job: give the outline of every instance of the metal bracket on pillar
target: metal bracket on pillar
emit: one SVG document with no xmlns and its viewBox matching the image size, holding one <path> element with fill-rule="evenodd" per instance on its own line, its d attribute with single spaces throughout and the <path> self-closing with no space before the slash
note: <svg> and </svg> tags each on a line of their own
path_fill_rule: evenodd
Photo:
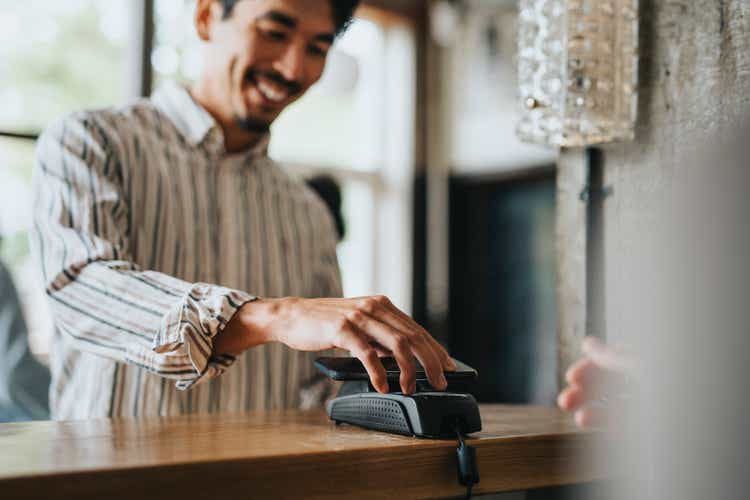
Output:
<svg viewBox="0 0 750 500">
<path fill-rule="evenodd" d="M 613 194 L 614 191 L 612 187 L 603 185 L 603 153 L 599 148 L 587 147 L 585 150 L 585 167 L 586 171 L 585 176 L 586 181 L 579 195 L 579 199 L 585 203 L 589 203 L 593 197 L 597 197 L 605 198 Z"/>
</svg>

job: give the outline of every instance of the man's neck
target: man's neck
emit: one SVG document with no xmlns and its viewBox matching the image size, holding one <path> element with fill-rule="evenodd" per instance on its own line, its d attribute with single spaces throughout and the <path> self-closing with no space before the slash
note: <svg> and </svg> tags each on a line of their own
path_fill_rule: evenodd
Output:
<svg viewBox="0 0 750 500">
<path fill-rule="evenodd" d="M 235 153 L 247 150 L 255 146 L 267 134 L 260 132 L 248 131 L 244 129 L 236 122 L 232 116 L 225 116 L 218 106 L 214 105 L 215 100 L 211 98 L 211 90 L 206 86 L 198 82 L 188 90 L 193 99 L 211 115 L 221 128 L 223 133 L 225 149 L 227 153 Z"/>
<path fill-rule="evenodd" d="M 248 132 L 237 126 L 229 128 L 222 124 L 222 128 L 224 136 L 225 149 L 227 153 L 235 153 L 247 150 L 257 145 L 265 135 L 264 133 L 256 132 Z"/>
</svg>

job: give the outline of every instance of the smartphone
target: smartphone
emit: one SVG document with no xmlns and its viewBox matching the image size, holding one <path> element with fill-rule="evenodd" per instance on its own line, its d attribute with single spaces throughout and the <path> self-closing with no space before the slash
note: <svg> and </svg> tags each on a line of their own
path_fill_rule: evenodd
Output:
<svg viewBox="0 0 750 500">
<path fill-rule="evenodd" d="M 315 364 L 318 369 L 331 379 L 340 381 L 357 380 L 370 380 L 367 372 L 360 360 L 354 357 L 322 357 L 315 360 Z M 477 371 L 471 367 L 460 361 L 452 358 L 457 367 L 455 371 L 443 371 L 448 383 L 455 382 L 469 382 L 477 379 Z M 388 381 L 398 381 L 400 376 L 400 369 L 394 357 L 381 357 L 380 360 L 386 370 Z M 416 363 L 416 381 L 428 380 L 425 371 L 420 363 Z"/>
</svg>

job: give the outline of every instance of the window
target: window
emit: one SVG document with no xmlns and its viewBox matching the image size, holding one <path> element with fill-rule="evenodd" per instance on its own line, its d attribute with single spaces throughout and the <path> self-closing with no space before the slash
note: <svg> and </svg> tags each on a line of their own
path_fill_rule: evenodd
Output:
<svg viewBox="0 0 750 500">
<path fill-rule="evenodd" d="M 110 0 L 106 2 L 91 0 L 28 0 L 23 2 L 5 2 L 0 15 L 0 112 L 0 257 L 10 269 L 20 296 L 29 330 L 32 350 L 43 357 L 47 350 L 51 322 L 44 293 L 35 267 L 29 256 L 28 232 L 31 221 L 31 198 L 30 185 L 35 137 L 56 117 L 76 109 L 97 107 L 121 103 L 128 97 L 131 88 L 127 77 L 129 68 L 129 27 L 133 17 L 133 2 L 129 0 Z"/>
<path fill-rule="evenodd" d="M 201 67 L 201 42 L 195 31 L 193 15 L 195 11 L 196 0 L 154 0 L 154 45 L 151 55 L 150 61 L 154 70 L 154 83 L 152 87 L 156 88 L 165 81 L 174 80 L 183 83 L 190 83 L 198 77 Z"/>
<path fill-rule="evenodd" d="M 38 133 L 54 118 L 74 109 L 104 106 L 119 102 L 127 97 L 128 41 L 129 0 L 112 0 L 105 2 L 90 0 L 27 0 L 22 2 L 5 2 L 0 13 L 0 74 L 4 75 L 0 83 L 0 130 L 7 132 Z"/>
<path fill-rule="evenodd" d="M 31 201 L 30 182 L 33 153 L 33 141 L 26 139 L 13 139 L 0 137 L 0 232 L 0 259 L 11 271 L 23 307 L 26 312 L 25 316 L 31 336 L 32 348 L 33 352 L 46 352 L 45 342 L 50 331 L 50 322 L 45 295 L 40 285 L 36 267 L 29 257 L 28 229 L 31 223 Z"/>
</svg>

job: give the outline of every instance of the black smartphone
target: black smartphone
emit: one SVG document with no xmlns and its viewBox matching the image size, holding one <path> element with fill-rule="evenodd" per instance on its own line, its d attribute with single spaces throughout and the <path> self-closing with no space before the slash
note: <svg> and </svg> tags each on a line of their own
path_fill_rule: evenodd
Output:
<svg viewBox="0 0 750 500">
<path fill-rule="evenodd" d="M 323 357 L 315 359 L 315 364 L 318 369 L 331 379 L 340 381 L 357 380 L 370 380 L 367 372 L 360 360 L 354 357 Z M 455 382 L 469 382 L 477 379 L 477 371 L 459 360 L 453 359 L 457 366 L 456 371 L 443 371 L 448 383 Z M 389 381 L 398 381 L 400 376 L 400 369 L 394 357 L 381 357 L 380 360 L 386 370 Z M 416 381 L 427 380 L 425 371 L 421 364 L 416 363 Z"/>
</svg>

